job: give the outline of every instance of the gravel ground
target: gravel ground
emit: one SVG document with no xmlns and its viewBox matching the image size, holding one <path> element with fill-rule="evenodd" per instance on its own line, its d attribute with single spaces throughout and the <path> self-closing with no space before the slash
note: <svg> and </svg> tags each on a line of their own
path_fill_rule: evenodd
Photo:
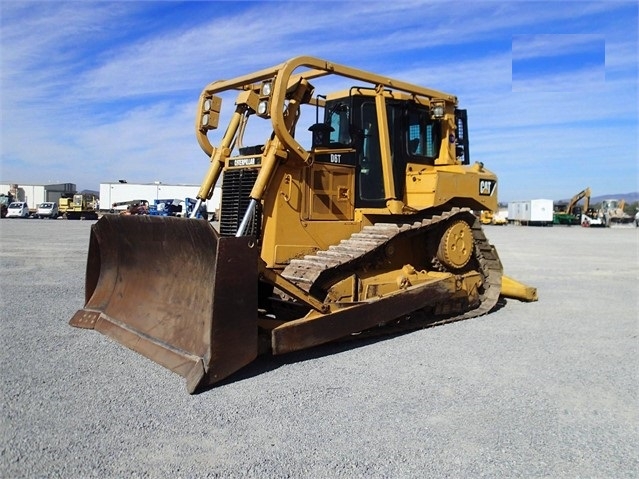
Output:
<svg viewBox="0 0 639 479">
<path fill-rule="evenodd" d="M 97 477 L 344 478 L 465 477 L 634 478 L 639 476 L 637 335 L 638 329 L 638 229 L 486 227 L 488 237 L 497 247 L 507 274 L 537 287 L 541 301 L 527 305 L 510 299 L 504 307 L 484 317 L 388 338 L 327 346 L 278 358 L 261 358 L 224 385 L 198 395 L 188 396 L 183 379 L 95 332 L 71 328 L 66 322 L 83 304 L 84 273 L 90 221 L 4 220 L 0 222 L 1 308 L 0 332 L 2 411 L 0 477 Z"/>
</svg>

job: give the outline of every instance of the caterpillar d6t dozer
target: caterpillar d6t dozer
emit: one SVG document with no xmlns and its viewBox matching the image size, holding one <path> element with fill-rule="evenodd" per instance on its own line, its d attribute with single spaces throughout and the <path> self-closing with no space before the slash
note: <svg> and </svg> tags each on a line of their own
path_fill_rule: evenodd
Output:
<svg viewBox="0 0 639 479">
<path fill-rule="evenodd" d="M 481 316 L 493 309 L 500 295 L 531 301 L 536 300 L 536 290 L 502 275 L 502 264 L 472 210 L 497 210 L 497 177 L 480 163 L 470 164 L 466 110 L 459 109 L 456 96 L 311 57 L 297 57 L 274 67 L 229 80 L 213 82 L 203 90 L 196 110 L 196 138 L 211 162 L 198 194 L 198 203 L 211 198 L 215 184 L 223 181 L 219 229 L 204 220 L 150 216 L 105 216 L 92 226 L 86 274 L 86 305 L 70 320 L 73 326 L 96 329 L 185 377 L 190 393 L 220 381 L 254 360 L 261 351 L 281 354 L 333 341 L 361 332 L 378 331 L 415 311 L 430 324 Z M 207 137 L 223 119 L 229 124 L 215 147 Z M 230 95 L 232 113 L 221 110 Z"/>
</svg>

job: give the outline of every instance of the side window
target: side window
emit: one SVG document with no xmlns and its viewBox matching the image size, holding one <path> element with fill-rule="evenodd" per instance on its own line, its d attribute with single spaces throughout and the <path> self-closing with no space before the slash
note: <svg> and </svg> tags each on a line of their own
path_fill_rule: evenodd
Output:
<svg viewBox="0 0 639 479">
<path fill-rule="evenodd" d="M 430 119 L 430 115 L 426 109 L 411 109 L 408 114 L 407 143 L 408 153 L 412 161 L 419 162 L 431 162 L 439 155 L 440 139 L 440 129 L 439 122 Z"/>
<path fill-rule="evenodd" d="M 328 122 L 332 129 L 330 133 L 330 144 L 337 144 L 347 146 L 351 144 L 351 138 L 349 128 L 349 109 L 348 105 L 342 102 L 333 104 L 329 107 Z"/>
</svg>

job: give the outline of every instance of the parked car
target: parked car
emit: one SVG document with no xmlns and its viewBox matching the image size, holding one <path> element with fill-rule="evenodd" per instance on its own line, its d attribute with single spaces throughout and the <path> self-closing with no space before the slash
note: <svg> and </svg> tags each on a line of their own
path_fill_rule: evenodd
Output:
<svg viewBox="0 0 639 479">
<path fill-rule="evenodd" d="M 9 218 L 29 218 L 30 214 L 28 206 L 26 202 L 13 202 L 9 204 L 6 217 Z"/>
<path fill-rule="evenodd" d="M 635 215 L 635 224 L 638 228 L 639 226 L 639 210 Z"/>
<path fill-rule="evenodd" d="M 59 214 L 58 204 L 54 202 L 46 202 L 38 205 L 36 213 L 37 218 L 52 218 L 54 219 L 58 218 Z"/>
</svg>

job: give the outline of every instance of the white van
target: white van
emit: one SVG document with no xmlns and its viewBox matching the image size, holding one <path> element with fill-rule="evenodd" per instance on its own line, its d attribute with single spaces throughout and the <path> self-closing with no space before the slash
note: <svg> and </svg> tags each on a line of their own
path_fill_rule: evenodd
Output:
<svg viewBox="0 0 639 479">
<path fill-rule="evenodd" d="M 6 217 L 9 218 L 29 218 L 30 214 L 28 206 L 26 202 L 13 202 L 9 204 Z"/>
<path fill-rule="evenodd" d="M 54 202 L 46 202 L 38 205 L 36 213 L 36 217 L 41 219 L 42 218 L 51 218 L 56 219 L 59 215 L 58 204 Z"/>
</svg>

